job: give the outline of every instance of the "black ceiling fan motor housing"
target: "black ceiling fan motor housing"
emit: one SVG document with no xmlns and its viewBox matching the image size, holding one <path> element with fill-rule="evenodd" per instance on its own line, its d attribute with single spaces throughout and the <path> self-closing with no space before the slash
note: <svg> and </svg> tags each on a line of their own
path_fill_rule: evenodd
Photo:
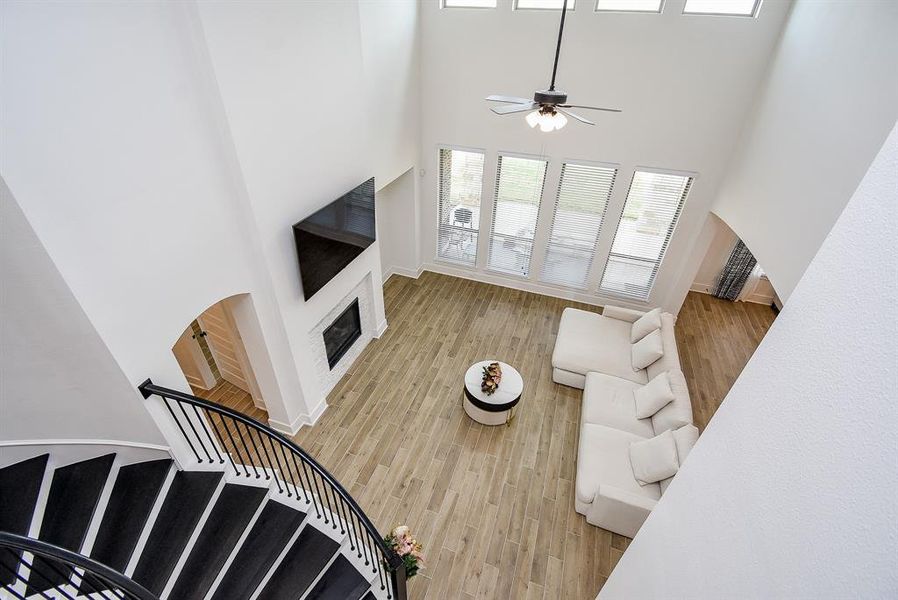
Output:
<svg viewBox="0 0 898 600">
<path fill-rule="evenodd" d="M 540 104 L 548 104 L 553 105 L 566 103 L 567 99 L 567 95 L 565 92 L 558 90 L 545 90 L 541 91 L 538 91 L 534 93 L 533 101 Z"/>
</svg>

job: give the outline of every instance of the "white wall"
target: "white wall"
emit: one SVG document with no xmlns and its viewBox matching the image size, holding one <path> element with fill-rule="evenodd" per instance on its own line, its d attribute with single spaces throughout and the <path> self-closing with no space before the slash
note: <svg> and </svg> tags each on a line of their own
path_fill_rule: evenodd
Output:
<svg viewBox="0 0 898 600">
<path fill-rule="evenodd" d="M 418 206 L 415 192 L 416 177 L 414 169 L 410 169 L 383 188 L 378 191 L 377 206 L 378 236 L 380 240 L 382 271 L 384 281 L 393 273 L 410 276 L 416 275 L 419 263 L 417 258 L 418 254 L 417 240 Z"/>
<path fill-rule="evenodd" d="M 894 302 L 898 289 L 898 127 L 892 133 L 778 317 L 669 488 L 617 566 L 599 596 L 603 599 L 628 598 L 894 598 L 898 592 L 898 514 L 896 465 L 898 461 L 898 343 Z"/>
<path fill-rule="evenodd" d="M 786 301 L 898 116 L 898 3 L 869 1 L 849 2 L 826 2 L 799 0 L 795 5 L 764 88 L 715 203 L 714 210 L 742 238 L 765 269 L 780 297 Z"/>
<path fill-rule="evenodd" d="M 143 400 L 121 370 L 91 324 L 28 223 L 4 181 L 0 179 L 0 304 L 2 331 L 0 350 L 0 440 L 69 439 L 120 440 L 165 445 L 163 437 L 142 405 Z"/>
<path fill-rule="evenodd" d="M 353 2 L 253 3 L 200 3 L 199 13 L 248 198 L 257 221 L 264 251 L 310 415 L 321 412 L 325 400 L 315 361 L 308 347 L 308 332 L 370 273 L 372 277 L 375 319 L 380 328 L 385 327 L 379 243 L 373 245 L 307 302 L 303 298 L 291 226 L 378 172 L 385 176 L 408 169 L 414 157 L 407 147 L 417 131 L 394 117 L 369 128 L 372 92 L 363 85 L 382 76 L 408 84 L 408 61 L 388 65 L 368 24 L 361 19 L 359 5 Z M 388 42 L 410 52 L 403 44 L 414 44 L 414 3 L 391 7 L 405 28 Z M 383 17 L 375 7 L 364 10 L 373 21 Z M 369 73 L 363 58 L 363 45 L 369 52 Z M 364 45 L 360 33 L 364 24 L 368 36 Z M 395 162 L 386 160 L 396 150 Z M 393 78 L 392 68 L 403 73 Z"/>
<path fill-rule="evenodd" d="M 422 144 L 421 164 L 427 171 L 421 195 L 422 217 L 421 255 L 426 263 L 435 256 L 437 144 L 482 148 L 487 151 L 484 200 L 492 200 L 497 150 L 549 156 L 552 160 L 579 159 L 620 163 L 620 171 L 599 245 L 601 256 L 608 252 L 634 167 L 646 166 L 697 172 L 697 177 L 657 280 L 650 302 L 675 310 L 693 279 L 680 280 L 681 269 L 691 256 L 692 242 L 704 223 L 733 146 L 759 86 L 790 7 L 788 2 L 766 2 L 757 19 L 682 16 L 683 0 L 668 0 L 662 14 L 595 13 L 591 1 L 580 2 L 567 18 L 557 81 L 559 88 L 568 91 L 570 102 L 622 108 L 623 114 L 587 113 L 598 122 L 594 128 L 571 121 L 563 130 L 546 135 L 528 128 L 520 115 L 496 117 L 482 98 L 493 93 L 527 96 L 548 86 L 558 27 L 559 11 L 512 11 L 511 0 L 500 0 L 497 10 L 440 9 L 437 2 L 426 2 L 421 9 Z M 605 300 L 593 293 L 579 299 L 601 303 Z M 536 287 L 541 292 L 560 293 L 557 288 Z M 488 231 L 489 218 L 482 218 L 482 231 Z"/>
<path fill-rule="evenodd" d="M 198 86 L 182 12 L 177 4 L 43 4 L 11 2 L 3 5 L 3 56 L 2 168 L 6 180 L 69 286 L 133 383 L 152 375 L 162 383 L 178 379 L 178 368 L 169 350 L 186 325 L 214 301 L 250 287 L 250 269 L 241 250 L 243 236 L 229 205 L 230 193 L 210 122 L 205 116 L 205 100 Z"/>
<path fill-rule="evenodd" d="M 378 191 L 417 163 L 420 139 L 420 102 L 418 2 L 398 0 L 365 1 L 358 2 L 361 34 L 361 45 L 364 74 L 364 92 L 367 111 L 366 126 L 371 132 L 372 153 L 370 160 Z"/>
<path fill-rule="evenodd" d="M 706 292 L 713 291 L 717 278 L 739 238 L 729 227 L 714 215 L 710 213 L 709 217 L 712 221 L 715 231 L 713 238 L 696 275 L 692 286 L 693 290 Z"/>
<path fill-rule="evenodd" d="M 310 303 L 303 302 L 290 226 L 378 171 L 400 173 L 410 166 L 408 139 L 417 139 L 417 130 L 396 119 L 377 125 L 378 140 L 398 156 L 396 165 L 377 157 L 367 122 L 371 98 L 366 94 L 361 21 L 357 2 L 239 3 L 37 3 L 12 1 L 2 3 L 2 57 L 0 170 L 60 273 L 133 386 L 150 376 L 159 384 L 188 389 L 170 349 L 186 325 L 211 304 L 236 294 L 249 293 L 259 328 L 252 345 L 268 354 L 270 368 L 255 370 L 274 424 L 291 430 L 308 421 L 324 400 L 307 355 L 307 332 L 335 301 L 371 272 L 379 293 L 380 265 L 377 243 Z M 410 68 L 406 62 L 389 64 L 378 44 L 388 42 L 368 31 L 365 44 L 374 71 L 413 88 L 417 71 L 405 76 L 390 72 Z M 417 11 L 413 2 L 381 10 L 396 18 L 397 37 L 389 38 L 390 48 L 407 56 L 416 41 L 409 25 Z M 377 7 L 365 7 L 370 22 L 385 18 Z"/>
</svg>

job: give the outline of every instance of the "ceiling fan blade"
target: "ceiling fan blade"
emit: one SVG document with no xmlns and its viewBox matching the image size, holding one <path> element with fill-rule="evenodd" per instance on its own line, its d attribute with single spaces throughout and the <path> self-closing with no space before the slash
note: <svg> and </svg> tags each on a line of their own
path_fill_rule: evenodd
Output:
<svg viewBox="0 0 898 600">
<path fill-rule="evenodd" d="M 595 123 L 584 118 L 576 114 L 560 108 L 556 107 L 557 110 L 585 124 L 591 125 L 595 125 Z"/>
<path fill-rule="evenodd" d="M 501 115 L 531 110 L 537 108 L 539 105 L 535 103 L 531 102 L 527 104 L 512 104 L 508 105 L 491 107 L 491 110 L 495 113 Z"/>
<path fill-rule="evenodd" d="M 491 95 L 484 99 L 490 101 L 512 103 L 523 104 L 527 104 L 532 103 L 532 99 L 516 97 L 500 95 Z"/>
<path fill-rule="evenodd" d="M 576 108 L 594 110 L 598 110 L 608 112 L 612 112 L 619 113 L 623 111 L 620 109 L 614 109 L 608 108 L 587 106 L 581 105 L 560 104 L 556 106 L 567 108 Z"/>
</svg>

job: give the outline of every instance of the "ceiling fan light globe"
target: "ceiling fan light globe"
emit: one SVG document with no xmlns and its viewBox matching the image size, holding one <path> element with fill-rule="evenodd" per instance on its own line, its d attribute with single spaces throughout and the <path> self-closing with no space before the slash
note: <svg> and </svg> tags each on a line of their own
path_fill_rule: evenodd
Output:
<svg viewBox="0 0 898 600">
<path fill-rule="evenodd" d="M 554 127 L 555 130 L 559 130 L 567 124 L 568 120 L 564 115 L 560 113 L 555 113 L 557 114 L 553 115 Z"/>
<path fill-rule="evenodd" d="M 539 110 L 535 110 L 526 116 L 526 121 L 529 126 L 533 128 L 540 124 L 540 114 Z"/>
</svg>

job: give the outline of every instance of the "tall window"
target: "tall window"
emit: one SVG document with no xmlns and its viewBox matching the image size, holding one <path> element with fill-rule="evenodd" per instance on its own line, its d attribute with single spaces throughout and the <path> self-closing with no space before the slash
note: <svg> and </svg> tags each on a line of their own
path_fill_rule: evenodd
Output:
<svg viewBox="0 0 898 600">
<path fill-rule="evenodd" d="M 647 300 L 692 182 L 692 177 L 636 170 L 634 175 L 603 275 L 600 286 L 600 291 L 638 300 Z"/>
<path fill-rule="evenodd" d="M 567 163 L 562 165 L 561 177 L 555 204 L 551 232 L 540 279 L 545 282 L 574 287 L 584 288 L 595 253 L 597 241 L 617 172 L 616 168 L 571 164 Z"/>
<path fill-rule="evenodd" d="M 564 4 L 563 0 L 515 0 L 514 7 L 516 10 L 523 9 L 546 9 L 557 10 L 561 9 Z M 567 10 L 573 10 L 575 5 L 575 0 L 568 0 L 567 5 Z"/>
<path fill-rule="evenodd" d="M 444 8 L 496 8 L 497 3 L 496 0 L 442 0 L 441 6 Z"/>
<path fill-rule="evenodd" d="M 538 215 L 547 166 L 547 161 L 500 155 L 498 160 L 495 202 L 493 208 L 493 217 L 488 266 L 493 270 L 526 277 L 529 273 L 534 238 L 538 221 Z"/>
<path fill-rule="evenodd" d="M 473 151 L 465 151 L 442 148 L 439 152 L 439 187 L 438 198 L 439 208 L 438 247 L 437 254 L 439 258 L 472 266 L 476 263 L 484 157 L 484 153 Z"/>
<path fill-rule="evenodd" d="M 687 0 L 682 13 L 687 14 L 722 15 L 728 16 L 755 16 L 760 5 L 760 0 Z"/>
<path fill-rule="evenodd" d="M 662 9 L 662 0 L 597 0 L 595 11 L 622 12 L 641 12 L 660 13 Z"/>
</svg>

